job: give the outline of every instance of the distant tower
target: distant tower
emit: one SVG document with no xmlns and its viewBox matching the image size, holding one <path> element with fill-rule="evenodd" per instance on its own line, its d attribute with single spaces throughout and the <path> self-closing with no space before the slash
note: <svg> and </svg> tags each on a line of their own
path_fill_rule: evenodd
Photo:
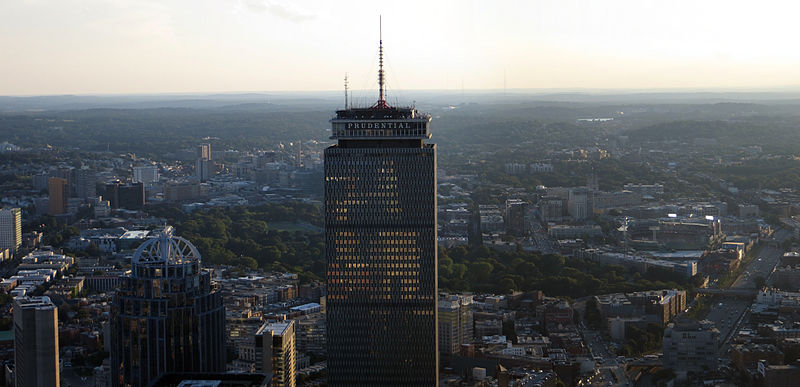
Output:
<svg viewBox="0 0 800 387">
<path fill-rule="evenodd" d="M 332 137 L 338 143 L 325 149 L 325 225 L 327 281 L 328 386 L 436 386 L 438 375 L 437 326 L 437 220 L 436 197 L 436 145 L 424 143 L 430 136 L 430 115 L 422 114 L 411 108 L 392 107 L 386 103 L 381 39 L 379 46 L 379 99 L 372 107 L 340 109 L 332 120 Z"/>
<path fill-rule="evenodd" d="M 57 215 L 67 213 L 67 200 L 69 192 L 67 179 L 56 177 L 50 177 L 48 182 L 49 194 L 49 215 Z"/>
<path fill-rule="evenodd" d="M 200 266 L 200 255 L 196 248 L 186 239 L 172 235 L 172 228 L 168 226 L 162 234 L 143 243 L 136 251 L 131 262 L 131 273 L 121 277 L 121 284 L 113 300 L 111 312 L 112 336 L 111 360 L 112 384 L 116 386 L 148 386 L 165 373 L 225 372 L 225 311 L 221 294 L 211 279 L 211 273 Z"/>
<path fill-rule="evenodd" d="M 137 210 L 143 208 L 146 198 L 144 184 L 140 182 L 136 183 L 129 182 L 124 183 L 119 180 L 114 180 L 106 183 L 103 197 L 109 201 L 112 208 L 116 209 L 121 208 L 132 210 Z"/>
<path fill-rule="evenodd" d="M 506 202 L 504 221 L 507 234 L 520 237 L 527 235 L 526 219 L 525 218 L 527 211 L 527 202 L 520 199 L 507 199 Z"/>
<path fill-rule="evenodd" d="M 14 354 L 15 366 L 14 373 L 16 386 L 47 387 L 60 387 L 59 347 L 58 338 L 58 309 L 47 296 L 42 297 L 19 297 L 14 300 L 13 322 L 14 326 Z"/>
<path fill-rule="evenodd" d="M 470 307 L 473 302 L 472 296 L 456 295 L 451 295 L 438 301 L 438 319 L 439 341 L 439 350 L 441 354 L 448 356 L 459 353 L 461 349 L 461 344 L 466 344 L 471 342 L 473 338 L 473 324 L 474 320 L 473 313 Z"/>
<path fill-rule="evenodd" d="M 0 210 L 0 250 L 5 249 L 9 249 L 14 253 L 18 250 L 22 243 L 22 230 L 21 226 L 22 220 L 22 212 L 20 208 L 5 208 Z"/>
<path fill-rule="evenodd" d="M 211 143 L 198 146 L 197 151 L 197 158 L 196 163 L 195 174 L 200 181 L 203 182 L 207 181 L 213 174 L 214 162 L 213 164 L 212 158 Z"/>
<path fill-rule="evenodd" d="M 296 324 L 292 319 L 280 322 L 266 323 L 258 329 L 255 336 L 256 366 L 256 372 L 267 374 L 272 374 L 272 380 L 271 387 L 295 387 L 296 371 L 296 365 L 295 356 L 296 352 L 295 339 Z"/>
<path fill-rule="evenodd" d="M 75 196 L 83 199 L 96 196 L 96 184 L 97 182 L 96 173 L 87 166 L 82 167 L 74 170 L 75 190 Z"/>
</svg>

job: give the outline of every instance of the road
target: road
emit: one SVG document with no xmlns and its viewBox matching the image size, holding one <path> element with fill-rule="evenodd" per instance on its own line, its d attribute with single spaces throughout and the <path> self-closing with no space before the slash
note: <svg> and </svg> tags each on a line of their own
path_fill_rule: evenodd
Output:
<svg viewBox="0 0 800 387">
<path fill-rule="evenodd" d="M 629 384 L 625 374 L 623 365 L 618 362 L 615 356 L 609 349 L 609 344 L 604 339 L 602 334 L 596 331 L 584 330 L 584 342 L 589 348 L 590 352 L 596 360 L 597 367 L 599 372 L 594 376 L 590 380 L 589 386 L 625 386 Z"/>
<path fill-rule="evenodd" d="M 725 298 L 717 297 L 711 299 L 715 302 L 711 306 L 706 319 L 712 321 L 720 332 L 722 341 L 720 348 L 720 354 L 725 354 L 728 349 L 728 344 L 735 333 L 739 331 L 742 324 L 747 321 L 746 314 L 749 310 L 752 301 L 733 298 Z M 763 245 L 756 257 L 739 277 L 732 283 L 731 288 L 741 289 L 756 288 L 755 279 L 761 277 L 769 281 L 773 272 L 784 252 L 783 248 L 779 247 L 781 242 L 791 237 L 791 232 L 781 229 L 773 233 L 778 246 Z"/>
</svg>

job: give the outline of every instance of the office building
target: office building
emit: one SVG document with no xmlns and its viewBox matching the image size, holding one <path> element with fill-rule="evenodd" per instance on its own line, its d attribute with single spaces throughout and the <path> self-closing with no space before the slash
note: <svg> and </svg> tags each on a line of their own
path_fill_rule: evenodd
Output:
<svg viewBox="0 0 800 387">
<path fill-rule="evenodd" d="M 0 210 L 0 250 L 8 249 L 15 253 L 21 246 L 22 244 L 22 230 L 21 226 L 22 220 L 22 212 L 20 208 L 4 208 Z"/>
<path fill-rule="evenodd" d="M 197 147 L 197 158 L 204 158 L 210 160 L 212 159 L 211 146 L 210 142 L 209 144 L 202 144 Z"/>
<path fill-rule="evenodd" d="M 194 180 L 178 181 L 170 181 L 165 183 L 163 188 L 165 201 L 178 201 L 195 200 L 201 197 L 203 192 L 199 180 L 193 179 Z"/>
<path fill-rule="evenodd" d="M 591 216 L 592 210 L 590 207 L 590 193 L 588 189 L 582 188 L 570 189 L 567 203 L 569 215 L 576 220 L 583 220 Z"/>
<path fill-rule="evenodd" d="M 16 386 L 37 387 L 60 387 L 58 328 L 58 309 L 47 296 L 41 297 L 19 297 L 14 300 L 14 311 L 13 315 L 14 329 L 14 378 Z"/>
<path fill-rule="evenodd" d="M 213 174 L 213 170 L 214 166 L 213 161 L 208 159 L 202 158 L 196 160 L 196 172 L 195 176 L 201 181 L 204 182 L 208 181 Z"/>
<path fill-rule="evenodd" d="M 272 375 L 271 387 L 294 387 L 296 374 L 295 357 L 296 353 L 295 342 L 295 322 L 291 320 L 278 322 L 266 323 L 259 328 L 255 335 L 255 350 L 256 372 Z"/>
<path fill-rule="evenodd" d="M 67 200 L 69 192 L 67 179 L 56 177 L 50 177 L 48 181 L 49 195 L 49 215 L 57 215 L 67 213 Z"/>
<path fill-rule="evenodd" d="M 382 55 L 379 76 L 380 89 L 378 101 L 372 107 L 339 109 L 332 121 L 332 137 L 338 143 L 325 149 L 325 223 L 327 282 L 328 384 L 334 386 L 381 385 L 436 385 L 438 374 L 437 325 L 437 245 L 436 158 L 435 145 L 424 143 L 430 136 L 430 115 L 420 113 L 413 108 L 390 107 L 384 99 Z"/>
<path fill-rule="evenodd" d="M 49 188 L 48 183 L 49 185 L 49 180 L 50 176 L 47 171 L 43 171 L 39 173 L 32 176 L 32 181 L 33 189 L 39 191 L 45 190 Z"/>
<path fill-rule="evenodd" d="M 197 156 L 195 168 L 195 176 L 202 182 L 207 181 L 214 173 L 214 164 L 212 160 L 211 144 L 204 144 L 197 147 Z"/>
<path fill-rule="evenodd" d="M 519 199 L 506 199 L 505 217 L 504 218 L 506 233 L 515 236 L 524 236 L 528 233 L 526 228 L 525 215 L 527 211 L 527 203 Z"/>
<path fill-rule="evenodd" d="M 92 170 L 85 166 L 81 167 L 83 168 L 73 170 L 74 178 L 73 177 L 74 185 L 74 189 L 75 197 L 83 199 L 97 196 L 96 187 L 97 180 L 96 173 Z"/>
<path fill-rule="evenodd" d="M 470 343 L 473 339 L 473 313 L 471 309 L 472 296 L 458 295 L 452 295 L 438 300 L 438 321 L 439 351 L 443 354 L 450 355 L 459 353 L 461 349 L 461 345 Z"/>
<path fill-rule="evenodd" d="M 144 166 L 138 166 L 133 168 L 133 183 L 143 183 L 147 184 L 154 183 L 159 181 L 159 171 L 158 166 L 154 165 L 148 165 Z"/>
<path fill-rule="evenodd" d="M 712 322 L 705 320 L 701 321 L 683 320 L 668 325 L 664 332 L 663 341 L 663 364 L 665 368 L 670 368 L 677 372 L 700 372 L 717 370 L 718 364 L 720 333 L 714 326 Z"/>
<path fill-rule="evenodd" d="M 296 350 L 305 354 L 312 354 L 320 356 L 325 356 L 326 352 L 326 340 L 327 334 L 325 322 L 325 315 L 321 313 L 312 313 L 312 314 L 301 316 L 296 320 Z"/>
<path fill-rule="evenodd" d="M 105 184 L 105 192 L 103 197 L 110 202 L 111 208 L 115 209 L 124 208 L 122 209 L 135 210 L 142 209 L 145 203 L 145 189 L 143 183 L 132 183 L 130 182 L 124 183 L 119 180 L 115 180 Z"/>
<path fill-rule="evenodd" d="M 66 180 L 67 190 L 67 197 L 74 195 L 74 168 L 72 167 L 61 166 L 56 168 L 51 168 L 48 173 L 50 177 L 54 177 L 61 178 Z"/>
<path fill-rule="evenodd" d="M 211 279 L 210 272 L 201 268 L 199 252 L 188 240 L 172 235 L 172 227 L 167 227 L 161 234 L 144 242 L 136 251 L 131 262 L 131 272 L 121 277 L 119 288 L 114 297 L 111 313 L 111 362 L 112 384 L 116 386 L 147 386 L 165 373 L 198 373 L 221 372 L 225 370 L 225 314 L 222 296 Z"/>
</svg>

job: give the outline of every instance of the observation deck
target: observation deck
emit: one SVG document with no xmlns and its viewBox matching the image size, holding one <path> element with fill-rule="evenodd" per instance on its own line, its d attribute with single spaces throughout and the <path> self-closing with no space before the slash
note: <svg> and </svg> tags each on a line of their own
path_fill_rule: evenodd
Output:
<svg viewBox="0 0 800 387">
<path fill-rule="evenodd" d="M 422 140 L 431 138 L 431 134 L 429 129 L 431 118 L 430 114 L 422 114 L 412 108 L 400 108 L 384 106 L 386 107 L 354 108 L 336 111 L 336 118 L 331 119 L 332 129 L 331 139 L 352 140 L 380 140 L 409 139 Z"/>
</svg>

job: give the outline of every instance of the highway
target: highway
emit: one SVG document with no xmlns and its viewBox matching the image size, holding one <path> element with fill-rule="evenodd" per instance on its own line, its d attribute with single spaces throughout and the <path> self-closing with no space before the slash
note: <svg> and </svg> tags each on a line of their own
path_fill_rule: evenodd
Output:
<svg viewBox="0 0 800 387">
<path fill-rule="evenodd" d="M 746 315 L 753 300 L 747 300 L 731 297 L 716 297 L 711 299 L 713 303 L 706 318 L 714 323 L 721 335 L 720 355 L 727 353 L 729 340 L 739 331 L 742 324 L 748 320 Z M 731 289 L 751 289 L 756 287 L 754 279 L 761 277 L 769 281 L 772 273 L 784 252 L 783 248 L 779 247 L 781 242 L 791 237 L 791 233 L 786 230 L 780 229 L 773 234 L 777 242 L 777 247 L 765 244 L 761 247 L 757 257 L 753 260 L 741 275 L 731 284 Z"/>
</svg>

